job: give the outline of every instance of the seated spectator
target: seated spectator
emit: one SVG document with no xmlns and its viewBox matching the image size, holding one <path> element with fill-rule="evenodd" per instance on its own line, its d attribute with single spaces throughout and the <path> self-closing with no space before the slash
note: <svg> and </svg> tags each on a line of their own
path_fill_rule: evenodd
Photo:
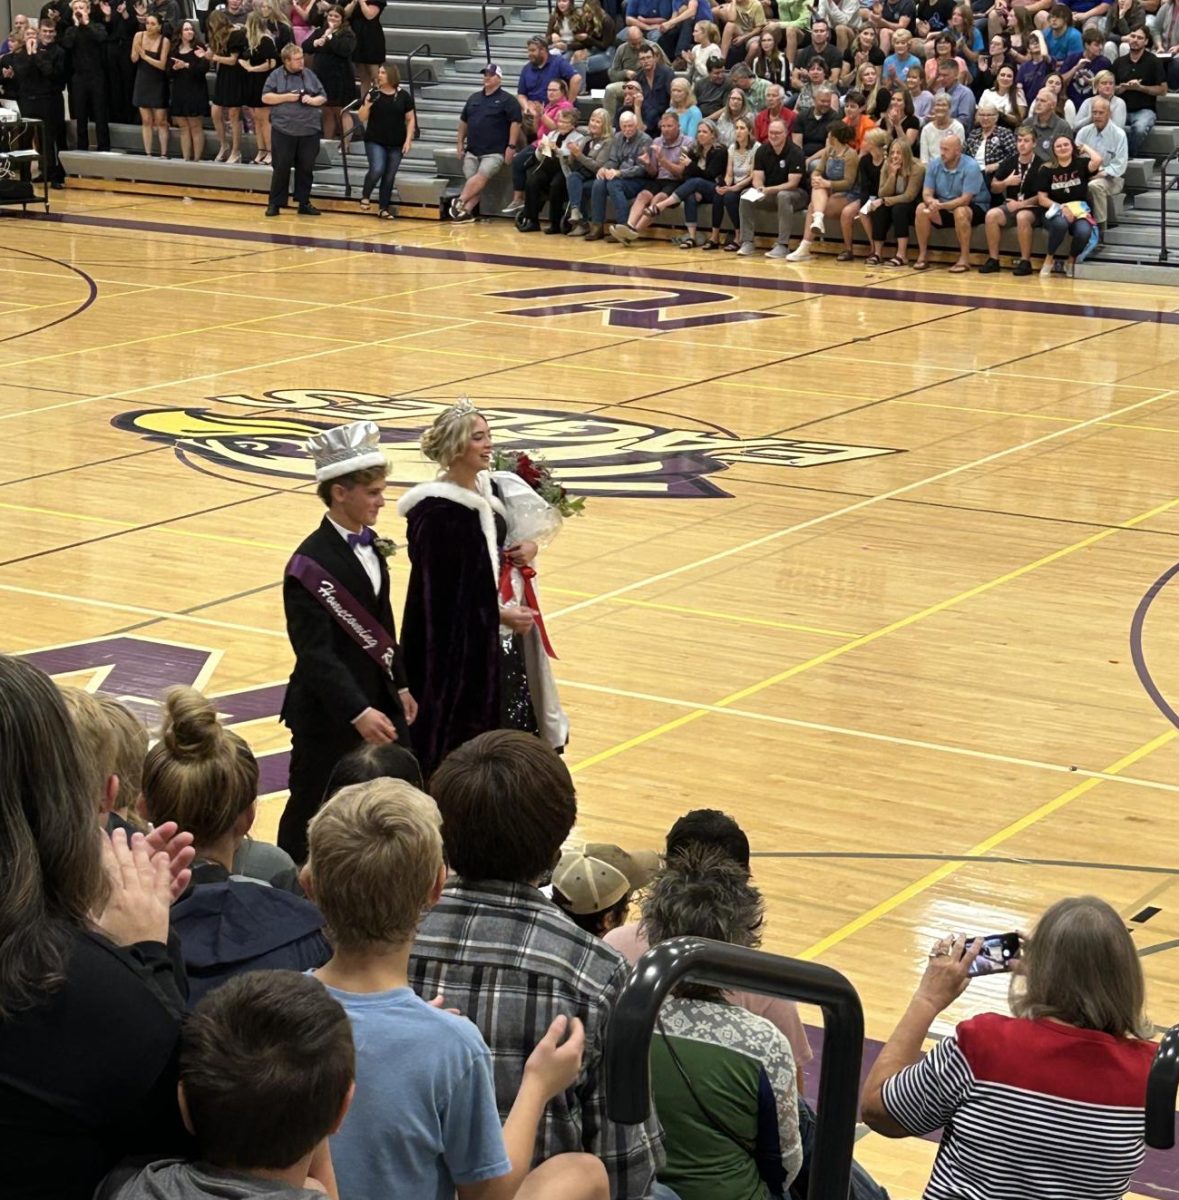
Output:
<svg viewBox="0 0 1179 1200">
<path fill-rule="evenodd" d="M 657 48 L 648 43 L 640 47 L 638 54 L 638 70 L 634 79 L 639 85 L 642 97 L 641 114 L 643 128 L 651 137 L 657 133 L 660 119 L 670 104 L 670 90 L 674 77 L 673 70 L 657 57 Z"/>
<path fill-rule="evenodd" d="M 511 166 L 513 186 L 513 195 L 511 201 L 503 210 L 505 214 L 513 214 L 524 207 L 524 192 L 529 170 L 536 163 L 537 152 L 544 139 L 557 128 L 557 117 L 562 111 L 573 110 L 569 97 L 569 89 L 565 79 L 553 78 L 548 82 L 545 103 L 533 110 L 530 128 L 531 136 L 530 144 L 514 156 Z"/>
<path fill-rule="evenodd" d="M 1056 115 L 1056 92 L 1044 86 L 1036 97 L 1028 123 L 1032 129 L 1036 142 L 1036 153 L 1042 160 L 1051 157 L 1053 143 L 1060 137 L 1071 137 L 1071 128 L 1067 121 Z"/>
<path fill-rule="evenodd" d="M 925 79 L 931 89 L 936 89 L 941 84 L 941 70 L 942 66 L 953 67 L 953 72 L 947 71 L 947 77 L 958 83 L 966 72 L 966 65 L 963 59 L 954 56 L 955 40 L 948 32 L 942 32 L 932 39 L 931 51 L 924 64 Z"/>
<path fill-rule="evenodd" d="M 697 130 L 697 139 L 683 173 L 683 180 L 674 191 L 655 200 L 653 206 L 660 213 L 683 203 L 685 212 L 686 235 L 675 243 L 683 248 L 692 249 L 697 247 L 698 209 L 701 201 L 712 204 L 711 241 L 719 241 L 724 212 L 723 193 L 718 194 L 718 188 L 723 187 L 729 163 L 728 150 L 720 143 L 714 122 L 705 120 Z"/>
<path fill-rule="evenodd" d="M 552 877 L 553 900 L 578 926 L 595 937 L 601 938 L 625 924 L 634 894 L 647 886 L 661 867 L 658 855 L 651 852 L 628 853 L 615 845 L 601 843 L 588 843 L 579 848 L 564 851 Z"/>
<path fill-rule="evenodd" d="M 861 67 L 868 65 L 876 68 L 876 78 L 879 79 L 885 56 L 880 48 L 878 32 L 870 24 L 861 28 L 855 39 L 844 52 L 837 85 L 843 90 L 860 88 L 859 73 Z"/>
<path fill-rule="evenodd" d="M 722 70 L 725 68 L 724 59 L 720 52 L 720 32 L 718 26 L 711 20 L 696 20 L 692 28 L 692 45 L 684 55 L 686 63 L 688 79 L 699 97 L 701 82 L 713 72 L 713 62 L 719 62 Z"/>
<path fill-rule="evenodd" d="M 625 24 L 628 30 L 632 28 L 638 29 L 644 38 L 656 41 L 663 25 L 671 16 L 671 0 L 625 0 Z"/>
<path fill-rule="evenodd" d="M 1130 156 L 1138 157 L 1157 120 L 1157 99 L 1167 93 L 1167 82 L 1160 60 L 1146 48 L 1148 36 L 1145 26 L 1139 25 L 1132 29 L 1127 37 L 1128 53 L 1118 58 L 1113 67 L 1117 93 L 1125 102 L 1127 110 L 1127 131 Z"/>
<path fill-rule="evenodd" d="M 910 68 L 906 74 L 905 87 L 912 101 L 913 114 L 922 125 L 929 119 L 932 107 L 933 93 L 925 87 L 923 70 L 919 68 Z"/>
<path fill-rule="evenodd" d="M 955 40 L 955 54 L 965 62 L 966 73 L 961 77 L 961 82 L 970 85 L 977 70 L 977 62 L 979 55 L 986 52 L 986 44 L 982 33 L 976 24 L 972 4 L 966 0 L 954 6 L 950 16 L 948 31 Z"/>
<path fill-rule="evenodd" d="M 681 134 L 689 140 L 693 140 L 698 126 L 701 120 L 701 111 L 696 102 L 696 98 L 689 83 L 684 78 L 675 78 L 669 88 L 670 96 L 669 111 L 675 113 Z"/>
<path fill-rule="evenodd" d="M 162 1159 L 143 1168 L 121 1167 L 109 1176 L 93 1200 L 160 1200 L 164 1197 L 209 1200 L 251 1197 L 260 1200 L 310 1200 L 336 1194 L 327 1141 L 348 1113 L 354 1078 L 354 1041 L 345 1011 L 319 982 L 295 972 L 252 972 L 236 978 L 202 1001 L 185 1023 L 181 1047 L 179 1092 L 184 1121 L 195 1142 L 192 1160 Z"/>
<path fill-rule="evenodd" d="M 566 142 L 569 152 L 569 170 L 565 181 L 569 202 L 570 236 L 585 236 L 589 231 L 589 223 L 585 220 L 584 193 L 587 186 L 591 189 L 598 173 L 606 164 L 612 141 L 609 129 L 609 120 L 605 108 L 598 108 L 591 114 L 584 137 L 576 135 Z"/>
<path fill-rule="evenodd" d="M 564 232 L 563 225 L 567 199 L 566 178 L 568 157 L 567 144 L 570 138 L 576 136 L 577 112 L 571 107 L 558 112 L 556 129 L 545 136 L 538 148 L 537 164 L 527 178 L 525 188 L 525 208 L 521 219 L 517 219 L 517 229 L 522 232 L 535 232 L 541 228 L 540 220 L 543 207 L 548 204 L 549 222 L 545 234 L 558 235 Z"/>
<path fill-rule="evenodd" d="M 827 216 L 837 216 L 848 202 L 849 195 L 854 188 L 859 166 L 859 154 L 851 147 L 852 129 L 843 122 L 837 122 L 830 127 L 826 146 L 810 166 L 811 200 L 807 210 L 806 226 L 799 246 L 785 257 L 792 262 L 805 262 L 811 258 L 810 247 L 815 236 L 824 234 Z"/>
<path fill-rule="evenodd" d="M 923 199 L 916 209 L 915 222 L 919 251 L 914 270 L 928 269 L 927 253 L 931 227 L 953 225 L 959 246 L 959 256 L 950 269 L 951 273 L 962 273 L 968 271 L 972 227 L 983 224 L 989 201 L 987 185 L 977 162 L 963 154 L 961 137 L 952 133 L 942 141 L 940 155 L 927 164 L 923 186 Z"/>
<path fill-rule="evenodd" d="M 646 41 L 640 27 L 628 25 L 621 43 L 616 50 L 608 74 L 610 81 L 606 89 L 603 103 L 613 126 L 618 105 L 621 99 L 623 86 L 626 82 L 636 80 L 640 69 L 639 55 L 648 46 L 653 46 L 659 63 L 666 66 L 667 62 L 662 50 L 655 44 Z"/>
<path fill-rule="evenodd" d="M 801 147 L 804 158 L 808 161 L 821 151 L 826 144 L 828 132 L 839 118 L 839 114 L 834 89 L 824 86 L 815 91 L 814 107 L 805 114 L 800 116 L 794 127 L 791 137 L 794 143 Z"/>
<path fill-rule="evenodd" d="M 914 0 L 878 0 L 880 7 L 878 12 L 874 4 L 867 17 L 879 33 L 882 51 L 886 56 L 892 51 L 891 38 L 901 28 L 912 30 L 916 12 Z"/>
<path fill-rule="evenodd" d="M 324 803 L 343 787 L 380 778 L 404 780 L 420 790 L 424 786 L 419 762 L 411 751 L 395 742 L 379 744 L 365 742 L 341 758 L 332 771 L 324 791 Z"/>
<path fill-rule="evenodd" d="M 640 128 L 638 118 L 631 112 L 624 112 L 620 119 L 620 130 L 612 137 L 605 165 L 598 170 L 591 193 L 591 221 L 586 241 L 603 240 L 607 197 L 612 205 L 617 218 L 629 212 L 632 201 L 647 185 L 646 154 L 652 139 Z"/>
<path fill-rule="evenodd" d="M 567 56 L 575 71 L 583 77 L 604 75 L 608 71 L 614 56 L 615 21 L 603 8 L 598 0 L 583 0 L 582 4 L 573 10 L 570 21 L 572 36 Z"/>
<path fill-rule="evenodd" d="M 908 91 L 902 88 L 893 92 L 888 105 L 880 119 L 879 125 L 888 135 L 890 144 L 899 138 L 908 142 L 910 149 L 917 146 L 921 126 L 913 111 L 912 98 Z"/>
<path fill-rule="evenodd" d="M 1066 90 L 1063 76 L 1058 72 L 1052 72 L 1046 78 L 1045 87 L 1052 91 L 1056 97 L 1055 111 L 1057 116 L 1067 121 L 1071 129 L 1075 121 L 1076 109 Z"/>
<path fill-rule="evenodd" d="M 662 1156 L 662 1135 L 653 1113 L 637 1125 L 617 1125 L 606 1116 L 602 1060 L 605 1021 L 627 976 L 626 964 L 617 952 L 584 932 L 537 890 L 537 882 L 551 870 L 576 818 L 576 794 L 563 759 L 536 738 L 520 731 L 498 730 L 480 735 L 451 753 L 433 774 L 430 787 L 441 813 L 445 858 L 454 873 L 437 904 L 422 920 L 409 963 L 409 983 L 422 998 L 440 997 L 475 1021 L 491 1053 L 499 1115 L 506 1118 L 521 1086 L 525 1055 L 546 1034 L 557 1015 L 577 1013 L 586 1028 L 583 1070 L 576 1083 L 548 1104 L 535 1151 L 541 1161 L 562 1152 L 586 1151 L 604 1162 L 614 1200 L 637 1200 L 648 1195 Z"/>
<path fill-rule="evenodd" d="M 734 67 L 730 75 L 731 84 L 745 92 L 747 103 L 752 113 L 760 112 L 766 105 L 769 84 L 766 80 L 757 78 L 746 64 L 742 63 Z"/>
<path fill-rule="evenodd" d="M 1076 145 L 1078 149 L 1097 153 L 1100 158 L 1100 170 L 1089 177 L 1089 203 L 1102 237 L 1108 228 L 1116 227 L 1110 198 L 1123 190 L 1125 172 L 1128 162 L 1128 140 L 1125 133 L 1112 122 L 1109 102 L 1100 96 L 1094 101 L 1092 109 L 1093 120 L 1076 133 Z"/>
<path fill-rule="evenodd" d="M 1179 0 L 1164 0 L 1154 17 L 1153 34 L 1156 51 L 1170 55 L 1166 67 L 1166 78 L 1169 89 L 1173 91 L 1179 91 Z M 1148 15 L 1146 24 L 1150 25 L 1152 17 Z"/>
<path fill-rule="evenodd" d="M 522 114 L 517 99 L 502 89 L 502 68 L 490 62 L 481 72 L 483 83 L 482 90 L 471 95 L 464 106 L 458 125 L 456 146 L 466 181 L 459 197 L 452 202 L 451 215 L 457 221 L 474 221 L 480 197 L 487 185 L 514 156 L 521 128 Z"/>
<path fill-rule="evenodd" d="M 1010 64 L 1005 64 L 997 69 L 993 84 L 981 93 L 978 107 L 988 105 L 995 110 L 1002 125 L 1012 131 L 1023 123 L 1024 109 L 1020 101 L 1015 79 L 1015 68 Z"/>
<path fill-rule="evenodd" d="M 753 122 L 754 137 L 759 142 L 767 139 L 769 122 L 776 119 L 781 120 L 786 124 L 787 134 L 791 135 L 796 118 L 796 113 L 785 105 L 785 90 L 779 85 L 771 85 L 767 92 L 767 107 L 757 114 Z"/>
<path fill-rule="evenodd" d="M 1043 87 L 1045 81 L 1052 68 L 1052 64 L 1047 51 L 1043 33 L 1039 30 L 1033 30 L 1028 34 L 1027 57 L 1017 70 L 1017 85 L 1021 101 L 1027 112 Z"/>
<path fill-rule="evenodd" d="M 795 71 L 792 76 L 792 83 L 797 93 L 792 109 L 800 119 L 814 109 L 817 92 L 822 88 L 829 85 L 832 73 L 831 69 L 825 59 L 818 55 L 813 55 L 807 62 L 805 72 Z"/>
<path fill-rule="evenodd" d="M 824 59 L 827 70 L 827 77 L 836 77 L 842 68 L 844 50 L 850 38 L 850 25 L 834 26 L 821 12 L 824 0 L 821 0 L 818 11 L 811 21 L 810 44 L 797 57 L 791 60 L 791 86 L 797 89 L 799 85 L 798 75 L 814 56 Z M 845 40 L 837 44 L 830 39 L 833 26 Z M 865 22 L 860 20 L 857 28 Z"/>
<path fill-rule="evenodd" d="M 864 135 L 870 130 L 876 128 L 877 121 L 867 113 L 867 99 L 865 93 L 858 91 L 852 91 L 844 98 L 842 121 L 852 132 L 851 146 L 858 153 L 862 147 Z M 869 71 L 876 68 L 869 67 Z"/>
<path fill-rule="evenodd" d="M 912 35 L 908 29 L 898 29 L 893 38 L 893 52 L 885 58 L 881 68 L 882 84 L 890 89 L 904 87 L 910 69 L 923 70 L 922 60 L 912 53 Z"/>
<path fill-rule="evenodd" d="M 6 1156 L 3 1194 L 7 1200 L 89 1200 L 101 1179 L 123 1156 L 185 1152 L 186 1144 L 176 1102 L 175 1054 L 183 1011 L 182 984 L 166 951 L 172 886 L 185 887 L 192 849 L 172 855 L 168 848 L 177 828 L 169 824 L 150 835 L 101 834 L 96 802 L 103 783 L 97 766 L 86 759 L 60 693 L 47 676 L 20 659 L 0 656 L 0 889 L 0 1141 Z"/>
<path fill-rule="evenodd" d="M 1060 73 L 1067 87 L 1068 95 L 1076 108 L 1093 95 L 1094 78 L 1100 71 L 1112 70 L 1112 59 L 1117 56 L 1116 52 L 1107 57 L 1104 51 L 1102 30 L 1096 24 L 1085 28 L 1082 34 L 1084 46 L 1082 54 L 1065 60 L 1060 69 Z"/>
<path fill-rule="evenodd" d="M 920 159 L 927 164 L 939 158 L 942 144 L 947 137 L 954 136 L 963 144 L 965 137 L 963 126 L 951 117 L 949 99 L 940 93 L 934 99 L 931 112 L 931 118 L 921 131 L 919 142 Z"/>
<path fill-rule="evenodd" d="M 1093 83 L 1094 95 L 1083 102 L 1076 115 L 1074 129 L 1078 131 L 1092 121 L 1092 105 L 1097 98 L 1105 99 L 1109 104 L 1112 123 L 1125 130 L 1128 117 L 1125 100 L 1116 93 L 1115 78 L 1112 71 L 1103 71 L 1095 75 Z"/>
<path fill-rule="evenodd" d="M 862 1098 L 863 1117 L 870 1128 L 890 1138 L 919 1136 L 943 1130 L 927 1195 L 1004 1195 L 1017 1179 L 1020 1200 L 1124 1195 L 1143 1156 L 1143 1110 L 1147 1077 L 1155 1049 L 1143 1011 L 1145 987 L 1140 961 L 1121 916 L 1101 899 L 1082 897 L 1061 900 L 1046 910 L 1025 946 L 1020 970 L 1012 976 L 1009 1002 L 1013 1016 L 990 1012 L 963 1021 L 923 1057 L 921 1049 L 931 1024 L 970 984 L 969 970 L 982 945 L 959 934 L 937 940 L 931 949 L 928 965 L 910 1006 L 867 1075 Z M 995 1154 L 996 1137 L 1004 1144 L 1003 1154 Z"/>
<path fill-rule="evenodd" d="M 117 784 L 112 812 L 131 826 L 142 828 L 139 807 L 142 795 L 143 765 L 149 745 L 147 729 L 138 717 L 112 696 L 100 693 L 93 695 L 106 719 L 114 739 L 115 754 L 113 766 Z"/>
<path fill-rule="evenodd" d="M 558 1014 L 524 1063 L 521 1084 L 501 1129 L 488 1050 L 474 1023 L 420 1000 L 408 986 L 407 963 L 422 912 L 438 900 L 445 881 L 439 813 L 433 801 L 403 781 L 379 780 L 343 788 L 310 822 L 306 886 L 322 906 L 332 934 L 333 956 L 315 975 L 346 1013 L 357 1035 L 356 1084 L 348 1119 L 331 1139 L 332 1162 L 343 1196 L 378 1198 L 384 1196 L 470 1200 L 540 1199 L 606 1200 L 608 1193 L 603 1165 L 588 1154 L 557 1154 L 529 1173 L 544 1105 L 577 1080 L 585 1033 L 578 1019 Z"/>
<path fill-rule="evenodd" d="M 854 77 L 853 85 L 848 94 L 861 94 L 864 98 L 862 110 L 875 123 L 886 107 L 890 98 L 888 90 L 881 85 L 880 69 L 876 64 L 868 62 L 858 68 Z"/>
<path fill-rule="evenodd" d="M 313 904 L 288 892 L 232 874 L 234 857 L 255 819 L 258 763 L 244 740 L 220 724 L 214 706 L 192 688 L 174 688 L 166 695 L 159 739 L 146 757 L 143 779 L 143 814 L 154 824 L 173 822 L 192 835 L 197 856 L 190 885 L 173 907 L 172 920 L 181 942 L 193 1003 L 230 976 L 254 969 L 304 970 L 325 963 L 330 952 L 322 933 L 323 919 Z"/>
<path fill-rule="evenodd" d="M 1008 36 L 1001 31 L 991 35 L 986 55 L 979 55 L 977 69 L 969 83 L 976 98 L 980 99 L 985 91 L 994 89 L 996 77 L 1000 69 L 1006 66 L 1011 69 L 1013 81 L 1018 62 L 1011 51 Z"/>
<path fill-rule="evenodd" d="M 659 1177 L 683 1200 L 731 1200 L 784 1195 L 801 1168 L 803 1157 L 793 1056 L 788 1040 L 769 1022 L 727 1002 L 719 988 L 689 982 L 678 985 L 662 1005 L 651 1046 L 651 1074 L 654 1097 L 667 1138 L 668 1160 Z M 643 903 L 642 927 L 651 945 L 682 936 L 695 936 L 747 947 L 757 947 L 764 916 L 763 902 L 748 875 L 721 850 L 690 846 L 670 860 Z"/>
<path fill-rule="evenodd" d="M 826 28 L 836 30 L 836 43 L 841 50 L 849 45 L 858 31 L 867 21 L 866 9 L 856 0 L 819 0 L 813 7 L 814 13 L 811 25 L 811 39 L 813 48 L 814 40 L 815 24 L 821 20 Z"/>
<path fill-rule="evenodd" d="M 777 241 L 767 253 L 767 258 L 786 259 L 794 213 L 805 209 L 809 200 L 803 186 L 806 163 L 802 149 L 787 137 L 784 121 L 771 121 L 767 141 L 755 151 L 751 188 L 741 196 L 739 204 L 740 222 L 738 255 L 747 256 L 753 255 L 756 215 L 760 209 L 777 213 Z"/>
<path fill-rule="evenodd" d="M 980 106 L 976 111 L 977 125 L 970 131 L 965 144 L 965 153 L 979 164 L 988 183 L 1002 161 L 1014 155 L 1016 150 L 1015 139 L 1010 130 L 999 123 L 998 110 L 989 104 Z"/>
<path fill-rule="evenodd" d="M 715 809 L 695 809 L 675 820 L 666 836 L 664 859 L 669 862 L 689 849 L 716 849 L 738 866 L 746 875 L 750 875 L 750 849 L 747 835 L 732 817 Z M 757 993 L 728 991 L 723 994 L 726 1001 L 770 1021 L 789 1041 L 798 1072 L 798 1083 L 801 1090 L 803 1067 L 812 1060 L 813 1054 L 795 1002 Z M 651 947 L 640 921 L 633 921 L 605 934 L 605 941 L 623 954 L 631 966 Z"/>
<path fill-rule="evenodd" d="M 724 183 L 717 188 L 717 195 L 721 197 L 734 234 L 723 247 L 724 251 L 735 252 L 741 247 L 738 237 L 740 225 L 740 198 L 752 185 L 752 174 L 757 146 L 749 121 L 745 118 L 739 118 L 736 123 L 733 143 L 727 148 L 728 158 Z M 704 249 L 721 249 L 721 236 L 715 230 L 713 237 L 705 244 Z"/>
<path fill-rule="evenodd" d="M 767 18 L 766 10 L 759 0 L 728 0 L 728 2 L 714 6 L 713 13 L 722 28 L 721 54 L 726 60 L 727 65 L 732 65 L 744 58 L 751 42 L 755 43 L 766 24 Z"/>
<path fill-rule="evenodd" d="M 1040 161 L 1035 152 L 1035 135 L 1029 126 L 1022 126 L 1016 133 L 1016 153 L 1002 162 L 989 181 L 992 193 L 1003 197 L 1003 202 L 991 208 L 986 215 L 985 229 L 988 251 L 987 261 L 979 268 L 980 273 L 994 273 L 1000 269 L 999 253 L 1002 230 L 1010 224 L 1015 225 L 1019 251 L 1019 256 L 1014 269 L 1015 276 L 1026 276 L 1032 273 L 1031 255 L 1033 229 L 1042 224 L 1044 211 L 1039 202 L 1038 186 Z"/>
<path fill-rule="evenodd" d="M 880 172 L 879 204 L 874 204 L 867 215 L 872 225 L 872 253 L 868 257 L 869 266 L 874 258 L 884 266 L 908 266 L 909 232 L 926 177 L 926 164 L 914 158 L 908 138 L 897 138 L 888 149 L 888 156 Z M 890 232 L 897 243 L 897 253 L 891 258 L 884 258 L 885 241 Z"/>
<path fill-rule="evenodd" d="M 1044 222 L 1048 235 L 1047 250 L 1040 275 L 1063 274 L 1072 275 L 1077 261 L 1083 260 L 1096 244 L 1098 234 L 1089 201 L 1089 182 L 1101 170 L 1102 158 L 1098 151 L 1089 147 L 1076 147 L 1069 136 L 1063 135 L 1054 141 L 1052 158 L 1040 166 L 1038 184 L 1040 205 L 1045 209 Z M 1054 256 L 1067 237 L 1070 241 L 1067 264 L 1057 264 Z"/>
<path fill-rule="evenodd" d="M 807 39 L 812 15 L 812 6 L 809 0 L 776 0 L 776 16 L 768 22 L 761 34 L 771 32 L 776 39 L 785 36 L 785 53 L 787 61 L 794 62 L 797 58 L 800 46 Z"/>
<path fill-rule="evenodd" d="M 951 117 L 959 122 L 966 132 L 970 131 L 974 123 L 976 107 L 976 102 L 973 94 L 969 87 L 962 83 L 954 71 L 952 64 L 944 63 L 939 67 L 937 82 L 938 88 L 934 95 L 945 95 L 950 101 Z"/>
<path fill-rule="evenodd" d="M 854 257 L 854 238 L 855 224 L 858 217 L 870 241 L 871 237 L 870 208 L 868 217 L 859 217 L 864 205 L 872 199 L 879 205 L 880 176 L 884 168 L 891 139 L 883 129 L 874 128 L 865 133 L 863 150 L 860 155 L 855 184 L 848 194 L 848 200 L 840 213 L 840 226 L 843 249 L 837 256 L 837 261 L 851 261 Z M 876 261 L 867 265 L 879 265 L 880 259 L 876 255 Z"/>
<path fill-rule="evenodd" d="M 735 86 L 729 92 L 724 110 L 712 118 L 717 126 L 718 136 L 723 145 L 729 146 L 734 143 L 736 124 L 739 120 L 745 120 L 753 129 L 756 116 L 748 106 L 744 90 Z"/>
<path fill-rule="evenodd" d="M 778 47 L 778 35 L 768 27 L 760 34 L 756 44 L 752 43 L 748 63 L 756 77 L 764 80 L 771 84 L 783 85 L 789 81 L 790 70 L 789 63 Z"/>
<path fill-rule="evenodd" d="M 1080 30 L 1074 27 L 1072 10 L 1067 4 L 1056 2 L 1048 10 L 1047 25 L 1043 33 L 1050 69 L 1056 68 L 1071 55 L 1080 54 L 1084 48 Z"/>
<path fill-rule="evenodd" d="M 697 105 L 704 117 L 712 117 L 724 107 L 731 89 L 723 59 L 715 56 L 708 60 L 705 73 L 695 81 L 694 89 Z"/>
</svg>

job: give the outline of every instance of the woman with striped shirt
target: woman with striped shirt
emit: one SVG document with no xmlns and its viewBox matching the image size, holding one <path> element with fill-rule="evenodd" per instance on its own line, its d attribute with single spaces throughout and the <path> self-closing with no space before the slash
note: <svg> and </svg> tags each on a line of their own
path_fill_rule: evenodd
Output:
<svg viewBox="0 0 1179 1200">
<path fill-rule="evenodd" d="M 965 990 L 983 942 L 957 935 L 939 940 L 932 949 L 925 974 L 904 1016 L 870 1071 L 862 1096 L 862 1117 L 873 1130 L 889 1137 L 921 1136 L 942 1128 L 943 1134 L 924 1198 L 933 1200 L 985 1195 L 990 1200 L 1121 1200 L 1144 1156 L 1143 1133 L 1146 1082 L 1155 1047 L 1144 1038 L 1152 1031 L 1143 1013 L 1145 985 L 1140 964 L 1124 922 L 1106 902 L 1090 896 L 1060 900 L 1045 912 L 1025 947 L 1010 988 L 1011 1017 L 991 1012 L 964 1021 L 922 1058 L 921 1047 L 935 1018 Z"/>
</svg>

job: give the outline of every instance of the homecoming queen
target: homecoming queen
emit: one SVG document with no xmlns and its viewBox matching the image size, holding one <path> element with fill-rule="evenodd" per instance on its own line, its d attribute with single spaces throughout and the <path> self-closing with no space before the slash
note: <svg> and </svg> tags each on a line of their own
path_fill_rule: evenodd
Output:
<svg viewBox="0 0 1179 1200">
<path fill-rule="evenodd" d="M 554 535 L 562 518 L 518 473 L 492 471 L 492 437 L 485 417 L 465 398 L 439 415 L 420 443 L 425 456 L 440 466 L 437 480 L 412 487 L 398 502 L 398 513 L 406 517 L 411 570 L 402 625 L 402 652 L 411 689 L 419 704 L 413 743 L 426 779 L 451 750 L 487 730 L 508 727 L 535 733 L 559 751 L 567 743 L 569 728 L 548 665 L 549 648 L 536 599 L 533 566 L 540 542 Z"/>
</svg>

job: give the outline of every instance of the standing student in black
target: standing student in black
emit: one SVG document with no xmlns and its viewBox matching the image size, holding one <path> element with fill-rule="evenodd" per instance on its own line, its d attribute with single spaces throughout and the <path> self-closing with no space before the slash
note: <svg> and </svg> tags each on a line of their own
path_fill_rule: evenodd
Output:
<svg viewBox="0 0 1179 1200">
<path fill-rule="evenodd" d="M 388 670 L 357 643 L 322 602 L 291 572 L 301 555 L 349 592 L 362 611 L 355 613 L 363 623 L 376 624 L 396 647 L 396 632 L 391 608 L 389 574 L 382 552 L 388 544 L 371 529 L 384 505 L 386 462 L 379 445 L 379 431 L 373 422 L 360 422 L 326 431 L 307 442 L 317 466 L 318 494 L 328 510 L 319 527 L 299 545 L 283 583 L 283 597 L 288 636 L 296 658 L 279 719 L 291 730 L 290 795 L 279 826 L 277 842 L 299 864 L 307 857 L 307 824 L 323 802 L 326 783 L 337 761 L 363 743 L 410 745 L 409 726 L 417 715 L 417 705 L 410 693 L 399 646 Z"/>
<path fill-rule="evenodd" d="M 95 123 L 97 151 L 111 150 L 105 45 L 108 37 L 108 29 L 101 11 L 92 13 L 89 0 L 72 0 L 70 22 L 61 34 L 61 42 L 68 55 L 69 73 L 70 111 L 77 124 L 76 143 L 79 150 L 89 150 L 89 122 Z"/>
<path fill-rule="evenodd" d="M 56 44 L 57 24 L 50 19 L 41 19 L 36 38 L 30 29 L 23 48 L 5 57 L 4 65 L 12 71 L 15 94 L 23 115 L 43 122 L 44 151 L 47 163 L 50 187 L 59 188 L 64 184 L 65 174 L 58 156 L 65 143 L 66 135 L 63 93 L 66 71 L 66 58 L 64 50 Z"/>
</svg>

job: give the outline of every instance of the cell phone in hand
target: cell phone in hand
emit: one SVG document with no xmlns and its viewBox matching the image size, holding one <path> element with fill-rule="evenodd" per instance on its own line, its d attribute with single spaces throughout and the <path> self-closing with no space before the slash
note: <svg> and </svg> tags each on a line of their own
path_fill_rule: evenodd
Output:
<svg viewBox="0 0 1179 1200">
<path fill-rule="evenodd" d="M 987 975 L 996 973 L 1009 972 L 1013 966 L 1013 961 L 1021 956 L 1022 948 L 1019 933 L 1012 932 L 985 936 L 981 939 L 983 947 L 969 969 L 969 975 L 974 976 Z M 968 941 L 967 948 L 969 951 L 979 939 L 975 938 Z"/>
</svg>

